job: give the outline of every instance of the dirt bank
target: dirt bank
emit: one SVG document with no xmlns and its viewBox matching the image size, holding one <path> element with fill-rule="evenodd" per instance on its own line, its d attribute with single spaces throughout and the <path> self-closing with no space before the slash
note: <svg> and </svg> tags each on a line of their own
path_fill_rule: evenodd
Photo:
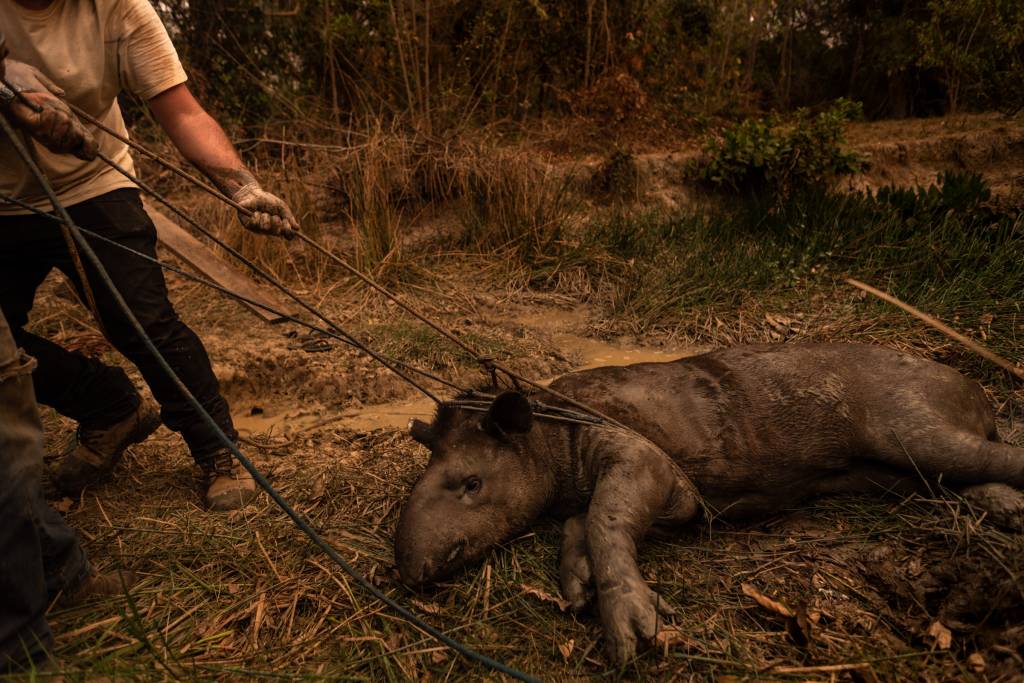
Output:
<svg viewBox="0 0 1024 683">
<path fill-rule="evenodd" d="M 886 186 L 929 186 L 943 171 L 969 171 L 980 173 L 989 183 L 995 195 L 1015 200 L 1024 199 L 1024 119 L 1000 114 L 979 114 L 952 117 L 852 123 L 847 128 L 847 147 L 861 154 L 867 163 L 865 172 L 840 181 L 840 187 L 856 190 L 875 189 Z M 677 142 L 672 149 L 650 150 L 650 142 L 634 155 L 636 178 L 631 177 L 639 200 L 672 209 L 690 204 L 701 196 L 701 189 L 691 180 L 690 169 L 702 154 L 698 143 L 694 140 Z M 595 177 L 608 162 L 610 151 L 603 151 L 576 157 L 560 154 L 555 165 L 559 174 L 571 175 L 582 190 L 594 187 Z M 630 151 L 628 147 L 611 151 Z"/>
</svg>

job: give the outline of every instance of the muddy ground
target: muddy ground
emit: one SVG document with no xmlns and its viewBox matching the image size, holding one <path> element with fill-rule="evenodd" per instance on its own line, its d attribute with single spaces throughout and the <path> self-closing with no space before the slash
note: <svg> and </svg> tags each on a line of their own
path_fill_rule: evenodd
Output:
<svg viewBox="0 0 1024 683">
<path fill-rule="evenodd" d="M 453 636 L 493 657 L 550 681 L 601 678 L 633 680 L 1009 681 L 1024 680 L 1024 537 L 995 528 L 951 492 L 888 501 L 846 497 L 797 504 L 792 512 L 746 526 L 698 525 L 677 538 L 646 543 L 641 554 L 642 571 L 680 614 L 654 646 L 623 672 L 609 670 L 595 616 L 566 614 L 558 599 L 557 560 L 558 525 L 548 521 L 492 553 L 487 561 L 427 594 L 412 594 L 397 581 L 390 543 L 400 503 L 428 456 L 401 431 L 412 416 L 429 416 L 432 405 L 383 369 L 341 344 L 308 335 L 293 325 L 264 326 L 242 309 L 171 276 L 172 297 L 184 319 L 204 338 L 248 452 L 276 487 L 374 584 Z M 145 577 L 130 599 L 51 612 L 62 670 L 71 678 L 164 679 L 498 680 L 495 674 L 464 661 L 389 613 L 319 553 L 266 497 L 238 512 L 217 516 L 202 509 L 189 457 L 179 437 L 164 429 L 130 452 L 112 482 L 71 499 L 53 501 L 81 533 L 98 567 L 132 569 Z M 477 265 L 453 261 L 431 286 L 403 287 L 405 296 L 531 378 L 548 379 L 578 367 L 676 358 L 706 349 L 675 332 L 633 337 L 579 297 L 478 280 Z M 485 378 L 463 357 L 439 350 L 442 343 L 350 284 L 315 292 L 326 312 L 392 354 L 421 361 L 463 386 Z M 60 280 L 49 279 L 32 317 L 34 326 L 62 343 L 118 363 Z M 835 323 L 855 309 L 838 307 L 828 315 L 759 318 L 735 339 L 851 339 L 850 326 Z M 48 409 L 44 415 L 52 465 L 74 426 Z M 983 121 L 971 135 L 997 135 L 1019 155 L 1021 138 Z M 1024 424 L 1003 419 L 1003 437 L 1024 447 Z M 1022 177 L 1018 161 L 1006 161 L 1005 180 L 1011 194 Z M 896 145 L 924 144 L 936 136 L 926 131 Z M 678 203 L 686 189 L 654 191 Z M 933 176 L 943 164 L 913 161 Z M 852 339 L 871 340 L 870 323 Z"/>
</svg>

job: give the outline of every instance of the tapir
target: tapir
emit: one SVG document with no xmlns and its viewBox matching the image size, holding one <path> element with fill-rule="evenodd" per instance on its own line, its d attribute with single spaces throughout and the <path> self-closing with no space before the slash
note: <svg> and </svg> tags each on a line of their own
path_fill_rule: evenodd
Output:
<svg viewBox="0 0 1024 683">
<path fill-rule="evenodd" d="M 645 363 L 572 372 L 554 381 L 550 388 L 611 418 L 602 424 L 548 419 L 534 412 L 538 397 L 511 391 L 497 395 L 483 413 L 453 404 L 441 404 L 431 424 L 414 419 L 410 435 L 432 453 L 401 512 L 394 546 L 401 580 L 415 587 L 446 577 L 549 514 L 564 519 L 560 565 L 561 592 L 576 610 L 595 597 L 610 658 L 620 665 L 634 656 L 638 642 L 652 637 L 672 608 L 646 584 L 637 565 L 637 545 L 652 528 L 671 530 L 699 518 L 735 520 L 777 513 L 808 497 L 840 492 L 891 493 L 930 481 L 955 489 L 1007 524 L 1020 526 L 1024 513 L 1024 450 L 1001 442 L 991 407 L 980 385 L 947 366 L 903 352 L 875 345 L 788 343 L 727 348 L 666 363 Z M 546 405 L 571 406 L 544 398 Z"/>
</svg>

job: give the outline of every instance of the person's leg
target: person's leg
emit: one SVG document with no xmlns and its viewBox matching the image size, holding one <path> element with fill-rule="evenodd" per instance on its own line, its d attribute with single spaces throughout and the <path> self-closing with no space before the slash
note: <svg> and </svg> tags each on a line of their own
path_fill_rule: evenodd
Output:
<svg viewBox="0 0 1024 683">
<path fill-rule="evenodd" d="M 80 583 L 88 575 L 88 564 L 74 532 L 43 500 L 40 488 L 43 465 L 42 431 L 32 389 L 31 374 L 35 363 L 16 347 L 4 317 L 0 315 L 0 421 L 0 538 L 0 645 L 0 673 L 44 655 L 53 638 L 44 617 L 50 597 L 66 587 Z"/>
<path fill-rule="evenodd" d="M 237 438 L 226 401 L 222 396 L 205 349 L 197 335 L 181 321 L 170 302 L 163 274 L 158 266 L 99 240 L 89 239 L 90 243 L 116 286 L 153 342 L 174 370 L 230 439 Z M 224 446 L 217 434 L 200 419 L 136 334 L 130 323 L 87 261 L 85 266 L 107 336 L 113 345 L 138 367 L 160 405 L 163 421 L 170 428 L 181 433 L 198 463 L 203 464 Z M 156 256 L 156 234 L 154 225 L 142 206 L 136 190 L 118 190 L 71 207 L 69 213 L 77 224 L 152 257 Z M 63 268 L 74 278 L 66 263 Z"/>
<path fill-rule="evenodd" d="M 68 255 L 65 242 L 56 223 L 32 216 L 0 217 L 0 310 L 6 317 L 16 344 L 37 360 L 38 365 L 32 377 L 37 400 L 87 427 L 102 428 L 122 420 L 138 407 L 140 397 L 128 377 L 120 368 L 112 367 L 78 353 L 69 351 L 50 341 L 25 330 L 37 289 L 54 266 L 67 261 Z"/>
<path fill-rule="evenodd" d="M 159 426 L 159 415 L 151 402 L 143 402 L 136 389 L 123 370 L 66 349 L 25 329 L 37 288 L 54 266 L 66 268 L 70 258 L 62 232 L 56 223 L 34 216 L 0 217 L 0 307 L 12 328 L 16 343 L 36 359 L 39 365 L 33 374 L 33 382 L 38 400 L 79 423 L 77 434 L 53 480 L 65 495 L 76 496 L 86 487 L 98 484 L 108 477 L 127 447 L 143 439 Z"/>
</svg>

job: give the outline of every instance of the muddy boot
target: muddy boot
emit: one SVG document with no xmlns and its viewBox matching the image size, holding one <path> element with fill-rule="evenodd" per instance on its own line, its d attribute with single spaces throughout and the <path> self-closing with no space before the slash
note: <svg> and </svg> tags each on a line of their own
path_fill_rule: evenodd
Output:
<svg viewBox="0 0 1024 683">
<path fill-rule="evenodd" d="M 80 583 L 66 590 L 57 603 L 63 608 L 70 608 L 90 601 L 122 595 L 136 584 L 140 578 L 135 572 L 127 571 L 114 571 L 103 573 L 92 571 Z"/>
<path fill-rule="evenodd" d="M 129 446 L 142 442 L 161 425 L 158 406 L 151 401 L 143 398 L 134 413 L 114 425 L 100 429 L 79 428 L 73 447 L 62 461 L 54 478 L 54 482 L 60 491 L 67 496 L 76 496 L 86 487 L 101 483 L 107 479 Z"/>
<path fill-rule="evenodd" d="M 201 465 L 206 501 L 209 509 L 216 511 L 227 511 L 241 508 L 256 496 L 256 484 L 250 473 L 237 461 L 230 450 L 225 448 L 215 453 L 208 462 Z"/>
</svg>

